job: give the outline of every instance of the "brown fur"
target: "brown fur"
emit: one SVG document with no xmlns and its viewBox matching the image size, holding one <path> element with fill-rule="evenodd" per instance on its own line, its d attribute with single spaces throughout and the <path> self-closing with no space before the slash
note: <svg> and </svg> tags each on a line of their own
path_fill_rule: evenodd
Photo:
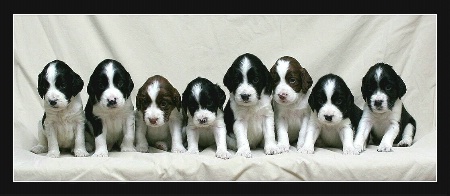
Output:
<svg viewBox="0 0 450 196">
<path fill-rule="evenodd" d="M 298 92 L 303 91 L 301 92 L 306 93 L 313 83 L 313 81 L 307 70 L 301 66 L 299 62 L 294 58 L 289 56 L 284 56 L 275 61 L 282 60 L 287 61 L 289 62 L 289 66 L 285 76 L 285 79 L 288 85 L 292 87 L 294 91 L 298 93 Z M 274 88 L 278 85 L 280 80 L 276 68 L 277 63 L 275 63 L 270 70 L 271 75 L 274 80 Z M 289 83 L 289 80 L 291 77 L 296 79 L 296 83 Z"/>
</svg>

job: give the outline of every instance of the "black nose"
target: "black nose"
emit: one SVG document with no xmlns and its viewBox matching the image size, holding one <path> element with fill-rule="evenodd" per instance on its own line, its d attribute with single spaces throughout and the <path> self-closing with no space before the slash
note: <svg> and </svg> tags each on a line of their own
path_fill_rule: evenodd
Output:
<svg viewBox="0 0 450 196">
<path fill-rule="evenodd" d="M 241 96 L 242 100 L 247 101 L 249 100 L 250 94 L 241 94 Z"/>
<path fill-rule="evenodd" d="M 203 119 L 198 119 L 199 123 L 201 124 L 205 124 L 207 122 L 207 118 L 201 118 Z"/>
<path fill-rule="evenodd" d="M 116 103 L 116 98 L 115 98 L 112 100 L 108 99 L 108 101 L 107 106 L 111 106 L 116 105 L 117 101 Z"/>
<path fill-rule="evenodd" d="M 287 95 L 286 93 L 280 93 L 282 94 L 278 94 L 279 98 L 282 100 L 286 99 Z"/>
<path fill-rule="evenodd" d="M 156 124 L 158 119 L 159 118 L 149 118 L 150 123 L 152 124 Z"/>
<path fill-rule="evenodd" d="M 49 100 L 49 104 L 52 106 L 56 105 L 57 101 L 56 103 L 56 100 Z"/>
<path fill-rule="evenodd" d="M 376 100 L 375 99 L 374 104 L 376 107 L 380 107 L 383 101 L 381 100 Z"/>
<path fill-rule="evenodd" d="M 326 120 L 331 122 L 332 120 L 333 115 L 324 115 L 324 116 Z"/>
</svg>

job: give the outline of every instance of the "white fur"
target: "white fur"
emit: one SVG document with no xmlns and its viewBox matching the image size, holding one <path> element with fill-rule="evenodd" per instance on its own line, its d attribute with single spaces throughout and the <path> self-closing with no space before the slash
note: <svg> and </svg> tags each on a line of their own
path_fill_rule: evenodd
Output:
<svg viewBox="0 0 450 196">
<path fill-rule="evenodd" d="M 245 106 L 249 106 L 257 104 L 258 101 L 256 89 L 252 87 L 249 83 L 246 72 L 250 69 L 250 63 L 248 59 L 244 58 L 241 63 L 241 65 L 240 69 L 243 76 L 243 81 L 237 88 L 235 92 L 236 92 L 233 96 L 237 104 Z M 242 94 L 246 94 L 250 95 L 249 99 L 248 101 L 244 101 L 241 96 Z"/>
</svg>

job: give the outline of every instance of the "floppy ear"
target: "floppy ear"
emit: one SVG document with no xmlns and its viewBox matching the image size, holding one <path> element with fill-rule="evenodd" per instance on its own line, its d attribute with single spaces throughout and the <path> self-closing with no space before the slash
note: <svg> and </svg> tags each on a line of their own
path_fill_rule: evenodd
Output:
<svg viewBox="0 0 450 196">
<path fill-rule="evenodd" d="M 369 101 L 368 100 L 369 93 L 368 90 L 369 86 L 367 85 L 369 85 L 367 79 L 368 81 L 368 77 L 367 74 L 363 77 L 362 81 L 361 88 L 362 95 L 365 102 Z"/>
<path fill-rule="evenodd" d="M 78 74 L 74 72 L 72 72 L 72 90 L 73 92 L 72 96 L 76 96 L 82 89 L 84 85 L 84 82 Z"/>
<path fill-rule="evenodd" d="M 231 66 L 229 69 L 228 67 L 228 69 L 225 75 L 224 74 L 223 82 L 224 84 L 227 88 L 229 90 L 231 89 L 232 79 L 232 74 L 233 70 Z"/>
<path fill-rule="evenodd" d="M 313 106 L 315 101 L 314 96 L 314 92 L 311 92 L 311 93 L 308 99 L 308 103 L 312 111 L 314 111 L 314 107 Z M 311 91 L 314 91 L 314 87 L 313 90 Z"/>
<path fill-rule="evenodd" d="M 351 106 L 354 104 L 354 97 L 349 88 L 348 90 L 347 105 L 347 109 L 352 108 Z"/>
<path fill-rule="evenodd" d="M 128 100 L 128 98 L 131 94 L 132 91 L 134 87 L 134 84 L 130 74 L 127 72 L 128 78 L 128 86 L 127 90 L 128 90 L 126 97 Z"/>
<path fill-rule="evenodd" d="M 180 112 L 181 106 L 181 98 L 179 93 L 174 87 L 174 91 L 173 102 L 175 103 L 175 107 L 176 106 L 178 111 Z"/>
<path fill-rule="evenodd" d="M 305 93 L 306 93 L 311 86 L 312 86 L 313 82 L 313 81 L 307 70 L 304 68 L 302 68 L 301 73 L 301 88 L 304 94 Z"/>
<path fill-rule="evenodd" d="M 225 92 L 222 90 L 218 84 L 215 85 L 218 95 L 219 107 L 219 109 L 223 111 L 223 106 L 225 102 L 226 96 Z"/>
<path fill-rule="evenodd" d="M 188 93 L 187 89 L 183 92 L 181 102 L 182 109 L 182 113 L 185 118 L 187 117 L 187 113 L 188 97 Z"/>
<path fill-rule="evenodd" d="M 143 106 L 142 103 L 144 98 L 143 98 L 141 94 L 143 89 L 144 88 L 140 88 L 137 93 L 136 98 L 136 108 L 139 110 L 143 111 L 143 107 L 142 109 Z"/>
<path fill-rule="evenodd" d="M 39 74 L 38 75 L 38 92 L 41 98 L 43 98 L 45 93 L 44 83 L 45 81 L 45 74 L 44 70 Z"/>
<path fill-rule="evenodd" d="M 271 94 L 273 93 L 274 86 L 274 82 L 272 81 L 274 81 L 269 71 L 269 70 L 266 69 L 265 73 L 266 81 L 266 86 L 265 93 L 270 95 Z"/>
<path fill-rule="evenodd" d="M 403 96 L 406 92 L 407 88 L 406 90 L 406 85 L 402 79 L 398 74 L 397 76 L 397 82 L 398 88 L 399 98 L 403 97 Z"/>
</svg>

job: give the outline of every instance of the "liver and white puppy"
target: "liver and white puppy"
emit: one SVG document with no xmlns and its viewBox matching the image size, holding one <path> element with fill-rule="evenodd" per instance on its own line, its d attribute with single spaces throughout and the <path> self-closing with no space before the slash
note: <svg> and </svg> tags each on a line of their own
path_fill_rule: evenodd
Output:
<svg viewBox="0 0 450 196">
<path fill-rule="evenodd" d="M 188 148 L 188 152 L 196 154 L 199 153 L 199 146 L 203 148 L 216 144 L 217 148 L 216 153 L 216 157 L 224 159 L 230 158 L 231 154 L 227 151 L 226 136 L 227 131 L 224 120 L 223 107 L 226 97 L 225 92 L 217 84 L 213 84 L 209 79 L 198 77 L 188 84 L 182 96 L 182 103 L 185 131 L 186 129 Z"/>
<path fill-rule="evenodd" d="M 355 149 L 353 145 L 354 133 L 362 114 L 362 110 L 354 104 L 354 97 L 346 84 L 342 78 L 333 74 L 328 74 L 321 77 L 313 88 L 310 96 L 308 102 L 312 110 L 303 147 L 299 148 L 299 152 L 312 154 L 314 151 L 314 146 L 317 141 L 317 146 L 324 147 L 343 147 L 343 154 L 360 154 Z M 320 140 L 316 140 L 320 137 Z"/>
<path fill-rule="evenodd" d="M 371 67 L 363 78 L 361 89 L 363 97 L 365 101 L 362 118 L 359 124 L 358 131 L 354 143 L 356 149 L 360 152 L 364 151 L 369 133 L 374 144 L 379 145 L 376 151 L 383 152 L 387 152 L 392 151 L 392 147 L 394 143 L 398 146 L 411 146 L 416 129 L 416 121 L 406 110 L 400 98 L 406 93 L 406 85 L 399 75 L 393 69 L 390 65 L 383 63 L 378 63 Z"/>
<path fill-rule="evenodd" d="M 250 148 L 255 148 L 264 142 L 264 150 L 266 154 L 270 155 L 279 153 L 275 138 L 274 127 L 274 114 L 271 103 L 272 101 L 273 81 L 267 68 L 257 56 L 248 53 L 238 56 L 224 76 L 223 81 L 231 94 L 224 111 L 224 117 L 228 133 L 227 144 L 230 149 L 237 150 L 236 155 L 247 157 L 252 157 Z"/>
<path fill-rule="evenodd" d="M 80 76 L 76 73 L 65 63 L 59 60 L 54 60 L 46 65 L 42 71 L 38 76 L 38 92 L 40 96 L 44 101 L 44 114 L 38 125 L 38 130 L 39 144 L 30 149 L 31 151 L 38 154 L 47 152 L 47 156 L 55 158 L 60 156 L 60 148 L 71 149 L 76 157 L 84 157 L 89 155 L 85 147 L 85 118 L 82 101 L 79 92 L 82 90 L 84 83 Z"/>
<path fill-rule="evenodd" d="M 289 152 L 290 143 L 297 141 L 297 149 L 303 146 L 307 125 L 310 115 L 311 108 L 308 103 L 308 99 L 311 91 L 309 90 L 313 83 L 313 81 L 306 69 L 302 67 L 298 61 L 294 58 L 289 56 L 285 56 L 278 59 L 270 70 L 275 86 L 273 94 L 273 105 L 275 116 L 275 123 L 278 140 L 278 146 L 281 152 Z"/>
<path fill-rule="evenodd" d="M 113 146 L 119 143 L 121 152 L 134 152 L 134 139 L 135 135 L 134 118 L 134 107 L 130 95 L 134 87 L 134 84 L 129 74 L 120 62 L 110 59 L 106 59 L 99 63 L 91 75 L 87 88 L 89 98 L 85 108 L 86 117 L 88 126 L 95 138 L 95 151 L 92 157 L 107 157 Z"/>
<path fill-rule="evenodd" d="M 181 104 L 181 98 L 177 89 L 173 87 L 167 79 L 159 75 L 155 75 L 147 79 L 147 80 L 138 91 L 136 98 L 136 147 L 139 152 L 148 152 L 149 144 L 159 149 L 176 153 L 182 153 L 187 151 L 183 145 L 182 123 Z"/>
</svg>

